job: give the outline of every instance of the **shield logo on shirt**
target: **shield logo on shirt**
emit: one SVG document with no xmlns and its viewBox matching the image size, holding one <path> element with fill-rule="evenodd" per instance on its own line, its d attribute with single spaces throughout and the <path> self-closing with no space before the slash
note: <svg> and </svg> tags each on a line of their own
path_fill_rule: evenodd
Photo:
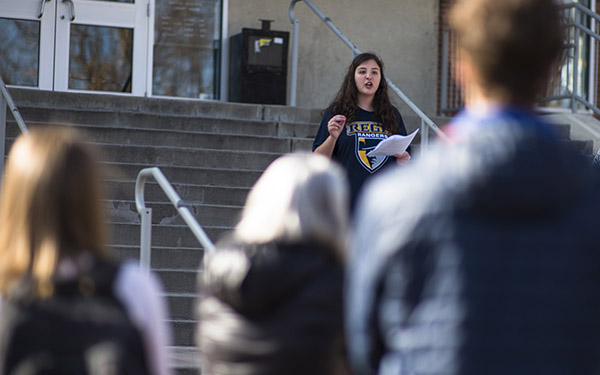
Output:
<svg viewBox="0 0 600 375">
<path fill-rule="evenodd" d="M 386 161 L 388 158 L 388 156 L 367 156 L 366 154 L 377 146 L 381 139 L 372 139 L 360 137 L 356 137 L 357 145 L 356 149 L 357 151 L 357 157 L 362 165 L 369 171 L 372 173 L 379 169 Z"/>
</svg>

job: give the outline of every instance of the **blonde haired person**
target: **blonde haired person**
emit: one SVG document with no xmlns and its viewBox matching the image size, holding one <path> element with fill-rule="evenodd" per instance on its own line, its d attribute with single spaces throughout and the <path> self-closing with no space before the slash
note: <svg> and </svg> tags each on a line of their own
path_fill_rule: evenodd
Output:
<svg viewBox="0 0 600 375">
<path fill-rule="evenodd" d="M 228 240 L 221 242 L 216 253 L 207 256 L 202 281 L 203 297 L 199 306 L 199 328 L 198 341 L 203 357 L 203 373 L 214 375 L 243 374 L 249 375 L 292 374 L 330 375 L 342 373 L 344 367 L 342 329 L 342 297 L 343 263 L 348 215 L 347 210 L 348 191 L 343 169 L 324 156 L 308 154 L 289 154 L 279 158 L 269 166 L 250 192 L 239 223 Z"/>
<path fill-rule="evenodd" d="M 43 373 L 80 374 L 96 372 L 100 363 L 122 373 L 169 374 L 165 351 L 171 333 L 165 323 L 166 307 L 160 296 L 161 287 L 156 279 L 143 273 L 136 264 L 128 263 L 118 266 L 110 262 L 106 242 L 104 210 L 102 202 L 101 171 L 94 152 L 76 130 L 66 127 L 47 127 L 33 129 L 30 134 L 19 136 L 9 154 L 0 200 L 0 314 L 2 321 L 0 328 L 0 372 L 17 373 L 27 367 L 31 374 Z M 98 303 L 98 309 L 90 308 L 86 301 L 89 296 L 108 303 Z M 108 349 L 107 343 L 115 347 Z"/>
</svg>

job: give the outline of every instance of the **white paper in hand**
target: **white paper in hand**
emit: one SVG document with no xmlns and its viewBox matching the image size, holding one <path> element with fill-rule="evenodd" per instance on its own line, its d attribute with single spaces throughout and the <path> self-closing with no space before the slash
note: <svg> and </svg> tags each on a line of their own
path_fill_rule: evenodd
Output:
<svg viewBox="0 0 600 375">
<path fill-rule="evenodd" d="M 398 135 L 393 135 L 386 139 L 380 142 L 374 149 L 367 153 L 367 156 L 378 156 L 382 155 L 391 156 L 395 154 L 402 154 L 408 147 L 416 135 L 419 130 L 417 128 L 414 132 L 406 136 Z"/>
</svg>

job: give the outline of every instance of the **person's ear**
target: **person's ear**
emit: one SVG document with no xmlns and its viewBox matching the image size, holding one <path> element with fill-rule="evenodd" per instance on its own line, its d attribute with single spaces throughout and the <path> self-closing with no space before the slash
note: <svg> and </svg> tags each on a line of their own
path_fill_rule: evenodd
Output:
<svg viewBox="0 0 600 375">
<path fill-rule="evenodd" d="M 459 50 L 459 53 L 457 57 L 456 62 L 453 66 L 453 73 L 454 79 L 457 85 L 461 86 L 462 88 L 466 88 L 473 79 L 473 68 L 470 57 L 462 50 Z"/>
<path fill-rule="evenodd" d="M 454 79 L 456 83 L 461 89 L 463 101 L 466 104 L 472 100 L 477 87 L 477 80 L 476 75 L 471 58 L 464 50 L 460 50 L 458 55 L 457 62 L 453 67 Z"/>
</svg>

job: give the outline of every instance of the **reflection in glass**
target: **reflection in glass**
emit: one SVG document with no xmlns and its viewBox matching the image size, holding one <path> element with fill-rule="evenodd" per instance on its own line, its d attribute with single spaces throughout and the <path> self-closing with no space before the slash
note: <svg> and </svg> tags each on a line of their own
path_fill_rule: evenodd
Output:
<svg viewBox="0 0 600 375">
<path fill-rule="evenodd" d="M 0 61 L 0 73 L 3 79 L 6 84 L 38 87 L 39 49 L 40 25 L 39 21 L 29 21 L 0 18 L 0 51 L 2 51 Z"/>
<path fill-rule="evenodd" d="M 69 67 L 69 89 L 105 91 L 126 92 L 131 92 L 132 62 L 133 29 L 125 28 L 116 28 L 79 25 L 71 24 Z"/>
<path fill-rule="evenodd" d="M 171 0 L 171 1 L 156 1 L 155 38 L 153 72 L 153 95 L 188 97 L 206 99 L 218 98 L 220 54 L 220 20 L 221 0 Z"/>
<path fill-rule="evenodd" d="M 134 3 L 134 0 L 93 0 L 95 1 L 99 1 L 112 2 L 129 3 Z"/>
</svg>

